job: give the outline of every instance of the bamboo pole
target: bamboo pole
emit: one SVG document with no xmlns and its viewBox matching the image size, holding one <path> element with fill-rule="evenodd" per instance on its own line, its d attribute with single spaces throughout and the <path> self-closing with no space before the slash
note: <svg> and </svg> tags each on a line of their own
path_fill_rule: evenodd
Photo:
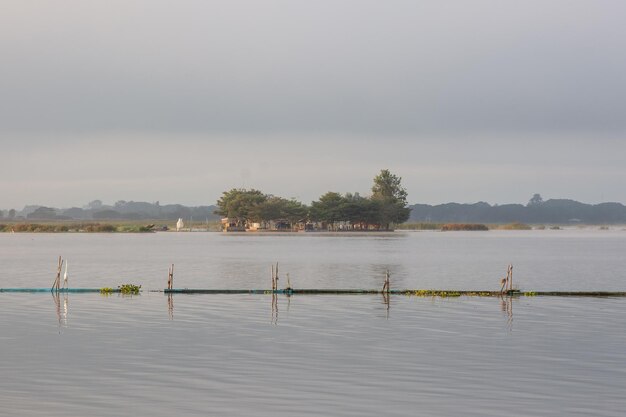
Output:
<svg viewBox="0 0 626 417">
<path fill-rule="evenodd" d="M 389 293 L 390 289 L 390 274 L 388 269 L 385 274 L 385 279 L 384 284 L 382 290 L 383 293 Z"/>
<path fill-rule="evenodd" d="M 60 287 L 61 274 L 62 270 L 63 261 L 61 256 L 60 255 L 58 259 L 58 263 L 57 274 L 55 280 L 51 289 L 53 292 L 56 288 L 57 293 L 59 291 Z"/>
</svg>

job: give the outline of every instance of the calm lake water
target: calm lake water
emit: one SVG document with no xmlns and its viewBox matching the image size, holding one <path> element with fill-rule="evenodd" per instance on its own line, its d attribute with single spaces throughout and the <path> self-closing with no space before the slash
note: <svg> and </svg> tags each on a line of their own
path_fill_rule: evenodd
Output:
<svg viewBox="0 0 626 417">
<path fill-rule="evenodd" d="M 225 235 L 214 233 L 162 233 L 142 235 L 62 234 L 0 234 L 1 287 L 50 287 L 54 279 L 57 256 L 69 259 L 70 287 L 112 287 L 129 282 L 144 286 L 140 296 L 82 294 L 54 297 L 50 294 L 0 294 L 0 416 L 104 416 L 135 415 L 166 416 L 297 416 L 301 415 L 366 416 L 565 416 L 623 416 L 626 405 L 626 299 L 527 297 L 511 299 L 462 297 L 445 299 L 391 296 L 388 305 L 381 296 L 278 296 L 274 304 L 271 295 L 166 295 L 153 291 L 166 286 L 168 264 L 176 263 L 175 287 L 195 288 L 267 288 L 270 284 L 270 263 L 280 261 L 281 287 L 288 271 L 294 288 L 380 288 L 387 268 L 392 272 L 392 288 L 496 289 L 508 263 L 514 264 L 514 283 L 525 290 L 626 290 L 626 231 L 616 229 L 477 233 L 404 233 L 345 236 L 311 235 Z"/>
</svg>

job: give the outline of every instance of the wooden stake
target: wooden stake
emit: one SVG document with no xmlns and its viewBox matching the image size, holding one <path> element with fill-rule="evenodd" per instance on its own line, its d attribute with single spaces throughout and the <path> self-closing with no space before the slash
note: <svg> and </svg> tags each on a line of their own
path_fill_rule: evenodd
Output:
<svg viewBox="0 0 626 417">
<path fill-rule="evenodd" d="M 385 279 L 382 291 L 384 293 L 389 293 L 390 289 L 389 287 L 390 285 L 390 275 L 389 270 L 387 270 L 385 275 Z"/>
<path fill-rule="evenodd" d="M 56 290 L 58 293 L 60 286 L 61 275 L 62 269 L 63 261 L 61 256 L 59 256 L 57 274 L 51 290 Z"/>
<path fill-rule="evenodd" d="M 174 271 L 174 264 L 171 264 L 169 275 L 168 283 L 168 287 L 169 289 L 173 289 Z"/>
</svg>

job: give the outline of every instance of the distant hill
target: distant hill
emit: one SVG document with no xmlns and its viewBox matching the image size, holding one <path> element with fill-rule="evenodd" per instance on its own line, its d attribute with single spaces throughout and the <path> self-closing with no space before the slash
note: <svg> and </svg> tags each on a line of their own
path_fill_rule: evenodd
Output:
<svg viewBox="0 0 626 417">
<path fill-rule="evenodd" d="M 567 199 L 550 199 L 526 205 L 517 204 L 493 205 L 483 202 L 468 204 L 451 203 L 438 205 L 415 204 L 411 206 L 410 222 L 424 222 L 443 223 L 447 222 L 470 223 L 500 223 L 519 222 L 536 224 L 545 223 L 552 223 L 565 224 L 569 223 L 602 224 L 626 223 L 626 207 L 620 203 L 603 203 L 594 205 L 586 204 Z"/>
</svg>

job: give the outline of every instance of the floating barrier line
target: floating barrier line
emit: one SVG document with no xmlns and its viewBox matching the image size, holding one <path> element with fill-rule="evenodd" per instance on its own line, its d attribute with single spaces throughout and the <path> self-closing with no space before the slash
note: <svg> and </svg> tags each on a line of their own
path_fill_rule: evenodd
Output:
<svg viewBox="0 0 626 417">
<path fill-rule="evenodd" d="M 0 293 L 4 292 L 9 293 L 54 293 L 52 294 L 61 293 L 99 293 L 103 291 L 99 288 L 61 288 L 57 289 L 43 288 L 0 288 Z M 122 291 L 118 288 L 113 288 L 111 289 L 107 288 L 105 293 L 119 293 Z"/>
<path fill-rule="evenodd" d="M 269 294 L 302 295 L 306 294 L 311 295 L 352 295 L 375 294 L 386 294 L 416 296 L 439 296 L 444 297 L 467 296 L 497 297 L 502 296 L 552 296 L 575 297 L 626 297 L 626 292 L 616 291 L 520 291 L 514 290 L 502 292 L 496 291 L 454 290 L 431 290 L 409 289 L 392 289 L 383 291 L 372 289 L 298 289 L 268 290 L 252 289 L 248 290 L 244 289 L 167 289 L 155 291 L 167 294 Z"/>
<path fill-rule="evenodd" d="M 385 294 L 426 297 L 430 296 L 449 297 L 465 296 L 488 297 L 512 296 L 519 297 L 549 296 L 554 297 L 626 297 L 626 291 L 504 291 L 445 290 L 401 289 L 392 289 L 383 291 L 374 289 L 278 289 L 274 290 L 254 289 L 185 289 L 178 289 L 150 290 L 150 292 L 157 292 L 167 294 L 255 294 L 312 295 L 368 295 Z M 0 293 L 99 293 L 103 292 L 101 288 L 61 288 L 57 289 L 43 288 L 0 288 Z M 120 288 L 107 288 L 105 293 L 121 293 Z"/>
</svg>

